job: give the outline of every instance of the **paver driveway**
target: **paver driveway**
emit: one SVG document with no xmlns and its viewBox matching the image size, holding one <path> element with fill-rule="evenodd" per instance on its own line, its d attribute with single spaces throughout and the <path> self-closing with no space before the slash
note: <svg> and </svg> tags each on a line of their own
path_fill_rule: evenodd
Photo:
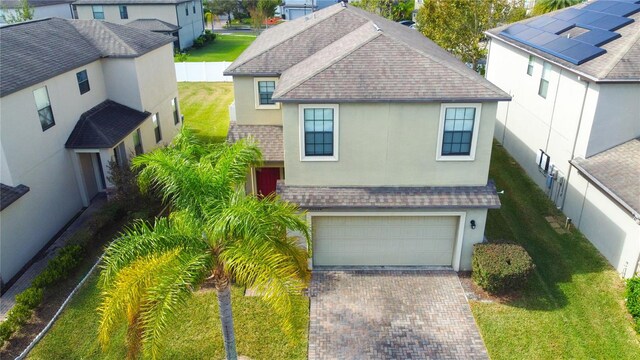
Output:
<svg viewBox="0 0 640 360">
<path fill-rule="evenodd" d="M 328 359 L 488 359 L 487 352 L 478 330 L 456 273 L 451 271 L 407 270 L 351 270 L 347 271 L 314 271 L 310 289 L 311 300 L 309 342 L 309 360 Z"/>
</svg>

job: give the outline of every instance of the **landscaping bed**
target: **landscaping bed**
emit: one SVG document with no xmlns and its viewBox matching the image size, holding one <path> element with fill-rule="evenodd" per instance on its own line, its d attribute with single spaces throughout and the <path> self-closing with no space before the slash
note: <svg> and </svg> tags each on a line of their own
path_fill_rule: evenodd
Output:
<svg viewBox="0 0 640 360">
<path fill-rule="evenodd" d="M 572 358 L 611 359 L 637 359 L 640 352 L 640 337 L 634 332 L 631 318 L 625 307 L 624 298 L 624 282 L 601 254 L 575 228 L 564 234 L 557 233 L 544 218 L 549 215 L 562 220 L 562 215 L 500 145 L 495 144 L 493 149 L 490 177 L 495 180 L 498 189 L 506 192 L 500 196 L 502 209 L 489 211 L 486 232 L 487 239 L 509 239 L 523 246 L 532 258 L 536 267 L 526 287 L 520 291 L 494 296 L 480 290 L 462 275 L 463 286 L 468 293 L 472 292 L 471 308 L 492 359 L 549 359 Z"/>
</svg>

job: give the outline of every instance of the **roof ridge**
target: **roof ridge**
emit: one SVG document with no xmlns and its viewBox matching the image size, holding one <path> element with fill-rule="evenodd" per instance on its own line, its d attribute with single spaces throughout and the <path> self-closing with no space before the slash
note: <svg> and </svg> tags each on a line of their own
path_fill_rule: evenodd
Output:
<svg viewBox="0 0 640 360">
<path fill-rule="evenodd" d="M 322 23 L 335 16 L 347 8 L 340 7 L 340 9 L 334 13 L 319 21 L 307 27 L 305 27 L 294 33 L 277 42 L 271 46 L 266 48 L 262 51 L 248 58 L 242 62 L 235 65 L 231 64 L 225 71 L 226 72 L 232 71 L 243 65 L 267 52 L 289 40 L 298 35 L 308 30 L 313 28 Z"/>
<path fill-rule="evenodd" d="M 366 40 L 341 55 L 336 57 L 325 63 L 316 71 L 311 73 L 287 88 L 282 92 L 283 95 L 302 85 L 313 77 L 321 73 L 330 67 L 367 44 L 381 35 L 381 31 L 376 31 Z M 343 40 L 350 35 L 355 33 L 367 26 L 377 26 L 372 21 L 368 21 L 359 28 L 347 34 L 332 44 L 324 48 L 309 56 L 302 61 L 284 71 L 281 77 L 291 69 L 295 67 L 301 66 L 308 60 L 322 51 Z"/>
<path fill-rule="evenodd" d="M 613 64 L 610 68 L 608 72 L 602 78 L 602 79 L 607 78 L 610 73 L 613 72 L 614 69 L 622 59 L 623 58 L 640 42 L 640 31 L 639 31 L 634 34 L 635 39 L 624 52 L 616 53 L 613 57 L 609 63 L 609 64 Z"/>
<path fill-rule="evenodd" d="M 110 27 L 106 25 L 108 23 L 107 22 L 99 21 L 98 23 L 101 27 L 105 29 L 117 39 L 120 44 L 125 46 L 124 47 L 128 50 L 130 50 L 135 56 L 139 55 L 138 51 L 134 49 L 125 41 L 113 31 Z M 109 56 L 111 55 L 107 55 L 105 56 Z"/>
</svg>

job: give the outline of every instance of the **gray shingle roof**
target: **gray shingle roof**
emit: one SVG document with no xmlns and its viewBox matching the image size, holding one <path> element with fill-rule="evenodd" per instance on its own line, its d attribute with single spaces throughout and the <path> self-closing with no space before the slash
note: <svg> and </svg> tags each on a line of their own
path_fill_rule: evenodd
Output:
<svg viewBox="0 0 640 360">
<path fill-rule="evenodd" d="M 0 79 L 0 96 L 4 96 L 105 57 L 137 57 L 169 43 L 173 43 L 173 37 L 127 26 L 92 20 L 74 20 L 51 18 L 4 26 L 0 28 L 0 39 L 2 46 L 0 53 Z"/>
<path fill-rule="evenodd" d="M 284 161 L 283 130 L 282 126 L 262 125 L 239 125 L 235 122 L 231 122 L 230 125 L 227 140 L 232 143 L 244 138 L 251 136 L 257 141 L 262 152 L 264 162 L 265 161 L 269 161 L 280 162 Z"/>
<path fill-rule="evenodd" d="M 191 1 L 193 0 L 78 0 L 73 3 L 76 5 L 116 5 L 153 4 L 177 4 Z"/>
<path fill-rule="evenodd" d="M 151 115 L 149 112 L 140 112 L 110 100 L 107 100 L 82 114 L 67 141 L 65 145 L 66 148 L 90 148 L 94 149 L 107 148 L 111 148 L 115 146 L 134 130 L 146 119 Z"/>
<path fill-rule="evenodd" d="M 637 138 L 585 159 L 577 158 L 570 162 L 591 181 L 595 183 L 611 196 L 631 213 L 640 219 L 640 138 Z"/>
<path fill-rule="evenodd" d="M 174 32 L 180 29 L 180 27 L 176 25 L 157 19 L 137 19 L 126 24 L 127 26 L 131 26 L 140 29 L 156 32 Z"/>
<path fill-rule="evenodd" d="M 0 183 L 0 212 L 6 208 L 25 194 L 30 191 L 30 188 L 24 185 L 19 185 L 14 187 Z"/>
<path fill-rule="evenodd" d="M 29 0 L 28 2 L 31 7 L 38 7 L 55 5 L 62 4 L 70 4 L 74 2 L 74 0 Z M 21 0 L 0 0 L 0 7 L 14 8 L 18 8 L 22 6 L 21 4 Z"/>
<path fill-rule="evenodd" d="M 431 209 L 438 208 L 442 209 L 459 208 L 500 208 L 500 202 L 494 184 L 490 182 L 485 186 L 463 187 L 324 187 L 302 186 L 287 186 L 284 180 L 279 180 L 277 187 L 277 192 L 283 200 L 298 204 L 302 209 Z"/>
<path fill-rule="evenodd" d="M 414 102 L 437 101 L 489 101 L 510 100 L 509 96 L 418 32 L 384 18 L 351 6 L 335 5 L 317 12 L 308 19 L 303 17 L 266 31 L 226 70 L 225 74 L 238 76 L 281 75 L 281 80 L 276 87 L 274 99 L 283 102 L 320 102 L 403 101 Z"/>
<path fill-rule="evenodd" d="M 600 46 L 606 53 L 580 65 L 576 65 L 534 48 L 500 34 L 501 31 L 513 24 L 503 26 L 489 30 L 487 34 L 491 37 L 522 49 L 527 52 L 557 64 L 565 68 L 587 76 L 595 81 L 640 81 L 640 12 L 628 17 L 635 21 L 615 31 L 622 36 Z M 572 8 L 581 8 L 589 4 L 585 3 L 544 15 L 554 15 Z M 533 19 L 528 19 L 519 22 L 525 24 Z"/>
</svg>

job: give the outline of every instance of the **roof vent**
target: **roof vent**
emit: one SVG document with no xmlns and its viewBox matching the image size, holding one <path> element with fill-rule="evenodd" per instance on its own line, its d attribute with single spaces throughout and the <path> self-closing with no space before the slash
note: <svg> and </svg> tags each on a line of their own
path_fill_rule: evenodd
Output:
<svg viewBox="0 0 640 360">
<path fill-rule="evenodd" d="M 374 22 L 373 25 L 376 31 L 378 32 L 382 32 L 382 29 L 378 27 Z"/>
<path fill-rule="evenodd" d="M 349 0 L 341 0 L 340 2 L 343 8 L 344 6 L 346 9 L 348 1 Z"/>
</svg>

